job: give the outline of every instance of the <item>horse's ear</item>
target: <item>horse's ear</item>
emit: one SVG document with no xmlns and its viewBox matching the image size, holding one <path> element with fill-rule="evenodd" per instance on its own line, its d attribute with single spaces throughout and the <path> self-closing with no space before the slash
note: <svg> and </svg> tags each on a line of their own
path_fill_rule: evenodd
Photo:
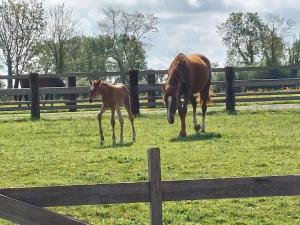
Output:
<svg viewBox="0 0 300 225">
<path fill-rule="evenodd" d="M 99 83 L 103 82 L 101 80 L 97 80 L 95 83 L 97 86 L 101 84 Z"/>
<path fill-rule="evenodd" d="M 166 84 L 164 84 L 166 83 L 162 84 L 162 89 L 164 93 L 166 90 Z"/>
</svg>

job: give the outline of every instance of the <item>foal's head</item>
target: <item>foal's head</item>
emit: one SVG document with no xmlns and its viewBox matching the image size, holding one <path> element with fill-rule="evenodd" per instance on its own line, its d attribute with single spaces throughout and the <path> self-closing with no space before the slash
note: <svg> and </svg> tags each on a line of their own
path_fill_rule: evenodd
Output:
<svg viewBox="0 0 300 225">
<path fill-rule="evenodd" d="M 101 80 L 96 80 L 92 81 L 89 81 L 91 85 L 89 93 L 89 102 L 92 103 L 95 98 L 100 94 L 100 88 Z"/>
</svg>

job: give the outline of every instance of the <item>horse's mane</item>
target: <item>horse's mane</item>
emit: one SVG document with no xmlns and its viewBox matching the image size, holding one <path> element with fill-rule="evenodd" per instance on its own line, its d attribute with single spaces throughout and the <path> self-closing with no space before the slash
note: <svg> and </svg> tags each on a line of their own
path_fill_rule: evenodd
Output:
<svg viewBox="0 0 300 225">
<path fill-rule="evenodd" d="M 182 53 L 179 53 L 175 58 L 171 64 L 168 71 L 168 82 L 171 86 L 172 85 L 178 82 L 177 79 L 179 79 L 175 76 L 174 75 L 176 70 L 177 70 L 183 67 L 181 66 L 186 66 L 188 62 L 188 60 L 187 56 Z"/>
</svg>

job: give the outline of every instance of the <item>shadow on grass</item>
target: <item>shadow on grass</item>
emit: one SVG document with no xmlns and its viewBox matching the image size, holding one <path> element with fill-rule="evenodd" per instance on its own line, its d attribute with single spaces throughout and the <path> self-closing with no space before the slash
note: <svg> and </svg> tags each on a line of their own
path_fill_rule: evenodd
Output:
<svg viewBox="0 0 300 225">
<path fill-rule="evenodd" d="M 218 139 L 222 137 L 220 133 L 216 133 L 212 132 L 201 133 L 197 132 L 197 133 L 190 135 L 189 135 L 186 137 L 181 137 L 179 136 L 175 138 L 170 139 L 171 142 L 185 142 L 198 141 L 205 140 Z"/>
<path fill-rule="evenodd" d="M 98 149 L 99 148 L 100 149 L 115 148 L 122 148 L 129 147 L 133 145 L 134 141 L 129 142 L 119 143 L 107 145 L 99 145 Z"/>
</svg>

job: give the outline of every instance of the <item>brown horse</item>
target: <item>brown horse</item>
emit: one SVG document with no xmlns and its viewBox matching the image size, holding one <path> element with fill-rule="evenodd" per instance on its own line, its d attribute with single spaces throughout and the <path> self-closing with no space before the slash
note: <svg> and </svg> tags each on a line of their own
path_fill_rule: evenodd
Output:
<svg viewBox="0 0 300 225">
<path fill-rule="evenodd" d="M 205 56 L 198 54 L 185 55 L 181 53 L 175 57 L 169 68 L 167 80 L 163 86 L 164 96 L 164 100 L 167 107 L 167 118 L 169 123 L 172 124 L 174 123 L 174 117 L 177 109 L 181 120 L 181 130 L 179 134 L 182 138 L 186 136 L 186 128 L 185 119 L 187 111 L 187 106 L 190 99 L 193 107 L 193 121 L 195 130 L 205 132 L 205 117 L 207 108 L 207 104 L 210 100 L 209 92 L 211 81 L 211 66 L 209 60 Z M 200 92 L 200 103 L 202 106 L 202 124 L 201 126 L 197 124 L 196 111 L 197 102 L 196 99 L 196 95 Z M 183 103 L 180 101 L 183 95 Z"/>
<path fill-rule="evenodd" d="M 119 120 L 121 129 L 120 136 L 120 143 L 124 142 L 123 141 L 123 127 L 124 123 L 120 107 L 123 105 L 128 113 L 129 120 L 131 121 L 133 141 L 134 141 L 136 136 L 135 132 L 134 123 L 134 119 L 133 115 L 131 111 L 131 106 L 129 92 L 126 86 L 122 85 L 114 85 L 104 82 L 100 80 L 96 80 L 94 81 L 90 81 L 91 86 L 89 94 L 89 102 L 92 103 L 94 99 L 98 96 L 102 96 L 102 101 L 103 103 L 97 118 L 99 123 L 100 143 L 102 145 L 104 141 L 103 131 L 101 122 L 103 113 L 108 109 L 112 110 L 111 111 L 112 140 L 114 145 L 116 140 L 115 131 L 115 112 L 116 110 Z"/>
</svg>

